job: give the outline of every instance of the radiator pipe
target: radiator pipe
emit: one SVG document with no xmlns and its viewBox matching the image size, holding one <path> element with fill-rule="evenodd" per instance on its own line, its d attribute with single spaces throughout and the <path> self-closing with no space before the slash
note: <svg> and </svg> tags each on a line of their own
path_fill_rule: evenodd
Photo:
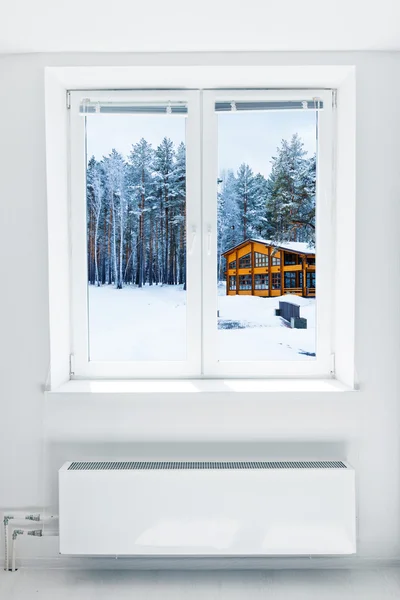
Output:
<svg viewBox="0 0 400 600">
<path fill-rule="evenodd" d="M 24 530 L 17 528 L 16 528 L 12 530 L 12 567 L 10 571 L 15 572 L 16 551 L 16 540 L 18 535 L 22 535 L 24 534 Z"/>
<path fill-rule="evenodd" d="M 44 530 L 44 526 L 53 520 L 59 518 L 55 515 L 40 515 L 40 513 L 27 514 L 22 512 L 10 514 L 4 515 L 3 520 L 5 548 L 5 559 L 4 570 L 9 571 L 9 524 L 11 520 L 18 522 L 29 521 L 37 523 L 42 526 L 41 535 L 58 535 L 58 531 L 55 532 L 51 530 Z M 14 523 L 13 534 L 16 531 L 22 532 L 27 531 L 29 536 L 33 534 L 28 533 L 33 530 L 25 524 L 18 527 Z M 14 554 L 15 552 L 15 543 L 16 537 L 12 538 Z"/>
<path fill-rule="evenodd" d="M 4 531 L 5 551 L 5 566 L 4 568 L 7 572 L 9 563 L 8 560 L 8 528 L 9 518 L 5 516 L 3 520 Z"/>
<path fill-rule="evenodd" d="M 25 533 L 28 535 L 36 537 L 49 536 L 59 536 L 59 530 L 50 530 L 44 529 L 45 522 L 41 522 L 42 528 L 40 529 L 29 529 L 25 526 L 24 528 L 16 528 L 12 530 L 12 564 L 11 571 L 15 573 L 16 557 L 16 543 L 18 535 L 22 535 Z"/>
</svg>

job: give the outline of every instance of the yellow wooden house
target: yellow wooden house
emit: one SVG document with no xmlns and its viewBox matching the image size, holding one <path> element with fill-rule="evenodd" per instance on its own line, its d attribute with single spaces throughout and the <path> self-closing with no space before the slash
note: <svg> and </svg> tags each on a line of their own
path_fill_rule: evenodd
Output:
<svg viewBox="0 0 400 600">
<path fill-rule="evenodd" d="M 226 260 L 226 295 L 252 295 L 268 297 L 273 296 L 280 296 L 288 293 L 306 297 L 315 297 L 315 281 L 316 277 L 315 264 L 315 251 L 305 243 L 299 242 L 286 242 L 279 244 L 264 240 L 256 239 L 246 239 L 238 245 L 227 250 L 223 255 Z"/>
</svg>

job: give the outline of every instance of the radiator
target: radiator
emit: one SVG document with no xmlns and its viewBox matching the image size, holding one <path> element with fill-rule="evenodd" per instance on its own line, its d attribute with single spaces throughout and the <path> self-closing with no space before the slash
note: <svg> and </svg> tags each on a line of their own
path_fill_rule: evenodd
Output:
<svg viewBox="0 0 400 600">
<path fill-rule="evenodd" d="M 225 556 L 334 555 L 356 553 L 355 473 L 351 466 L 342 461 L 286 462 L 265 462 L 67 462 L 59 471 L 60 553 L 68 555 L 115 556 Z"/>
</svg>

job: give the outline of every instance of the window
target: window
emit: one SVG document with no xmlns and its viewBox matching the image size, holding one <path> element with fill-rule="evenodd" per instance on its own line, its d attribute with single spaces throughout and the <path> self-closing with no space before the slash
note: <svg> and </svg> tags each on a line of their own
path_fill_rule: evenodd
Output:
<svg viewBox="0 0 400 600">
<path fill-rule="evenodd" d="M 310 265 L 315 265 L 315 257 L 308 256 L 307 259 L 307 263 Z"/>
<path fill-rule="evenodd" d="M 296 288 L 296 273 L 294 272 L 285 272 L 284 275 L 284 283 L 285 283 L 284 287 L 287 288 Z"/>
<path fill-rule="evenodd" d="M 255 252 L 255 267 L 261 267 L 268 266 L 268 255 L 257 252 Z"/>
<path fill-rule="evenodd" d="M 239 289 L 242 290 L 251 290 L 252 288 L 252 280 L 251 275 L 240 275 L 239 278 Z"/>
<path fill-rule="evenodd" d="M 256 274 L 254 277 L 255 281 L 254 286 L 256 290 L 263 290 L 268 289 L 268 283 L 269 279 L 267 274 Z"/>
<path fill-rule="evenodd" d="M 284 264 L 285 266 L 296 265 L 298 264 L 298 256 L 295 254 L 285 252 L 284 255 Z"/>
<path fill-rule="evenodd" d="M 281 274 L 279 273 L 272 273 L 272 289 L 275 290 L 280 290 L 281 288 Z"/>
<path fill-rule="evenodd" d="M 314 271 L 310 271 L 312 272 L 307 272 L 306 283 L 306 287 L 309 288 L 315 288 L 316 286 L 316 275 Z"/>
<path fill-rule="evenodd" d="M 110 378 L 292 376 L 329 374 L 330 329 L 327 324 L 330 307 L 329 273 L 320 274 L 318 299 L 308 297 L 301 310 L 309 321 L 308 330 L 292 332 L 274 315 L 281 289 L 281 272 L 254 273 L 255 268 L 281 267 L 280 252 L 284 252 L 284 265 L 302 265 L 296 245 L 291 253 L 279 249 L 278 243 L 315 245 L 323 264 L 330 266 L 329 201 L 315 211 L 321 188 L 331 190 L 331 93 L 326 91 L 146 90 L 118 92 L 71 92 L 71 151 L 72 349 L 75 377 Z M 272 167 L 283 169 L 292 154 L 300 162 L 299 172 L 292 176 L 306 178 L 308 187 L 297 200 L 302 218 L 283 211 L 287 189 L 270 186 Z M 302 288 L 302 273 L 284 273 L 285 288 Z M 225 272 L 226 260 L 236 249 L 246 254 L 228 263 L 228 269 L 247 269 L 237 277 Z M 307 288 L 315 287 L 315 272 L 307 272 Z M 257 243 L 266 248 L 266 253 L 253 251 Z M 278 181 L 286 185 L 283 171 Z M 295 237 L 301 242 L 286 242 Z"/>
<path fill-rule="evenodd" d="M 251 268 L 251 255 L 250 253 L 245 255 L 239 259 L 239 267 L 240 269 L 245 268 Z"/>
<path fill-rule="evenodd" d="M 139 114 L 123 116 L 119 114 L 90 115 L 86 120 L 87 165 L 86 169 L 87 197 L 88 309 L 89 361 L 142 361 L 185 360 L 187 331 L 186 254 L 184 244 L 186 237 L 186 147 L 185 124 L 186 113 L 182 105 L 178 104 L 171 109 L 178 112 L 170 120 L 145 105 Z M 115 149 L 118 138 L 127 135 L 128 130 L 134 142 L 126 155 Z M 170 301 L 163 297 L 167 285 Z M 91 111 L 91 106 L 84 106 L 83 110 Z M 109 153 L 103 145 L 109 142 Z M 152 343 L 156 336 L 161 343 Z"/>
<path fill-rule="evenodd" d="M 200 179 L 200 148 L 199 95 L 195 92 L 109 92 L 71 93 L 71 169 L 73 348 L 76 375 L 90 377 L 166 377 L 195 375 L 199 372 L 201 335 L 201 316 L 199 311 L 201 258 L 199 236 L 201 203 L 198 183 Z"/>
</svg>

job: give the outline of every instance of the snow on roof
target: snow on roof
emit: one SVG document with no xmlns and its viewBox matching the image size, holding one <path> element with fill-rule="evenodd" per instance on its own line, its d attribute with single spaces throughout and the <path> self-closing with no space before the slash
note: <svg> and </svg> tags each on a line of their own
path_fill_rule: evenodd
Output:
<svg viewBox="0 0 400 600">
<path fill-rule="evenodd" d="M 257 238 L 249 238 L 244 240 L 235 246 L 226 250 L 223 254 L 225 254 L 235 248 L 247 242 L 252 241 L 272 246 L 286 250 L 292 251 L 304 254 L 315 254 L 315 248 L 310 246 L 305 242 L 285 242 L 279 243 L 275 241 L 268 240 Z"/>
<path fill-rule="evenodd" d="M 279 243 L 275 241 L 251 238 L 254 241 L 271 245 L 284 249 L 290 250 L 301 253 L 308 254 L 315 254 L 315 248 L 311 246 L 305 242 L 285 242 Z"/>
</svg>

